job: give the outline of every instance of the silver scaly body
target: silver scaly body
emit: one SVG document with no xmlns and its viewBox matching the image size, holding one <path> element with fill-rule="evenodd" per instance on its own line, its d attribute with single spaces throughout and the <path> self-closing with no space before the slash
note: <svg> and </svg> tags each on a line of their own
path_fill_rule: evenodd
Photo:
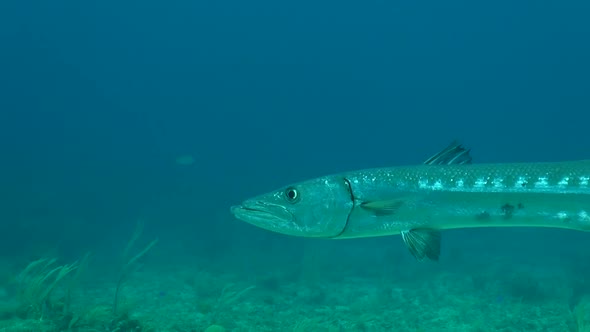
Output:
<svg viewBox="0 0 590 332">
<path fill-rule="evenodd" d="M 363 202 L 387 201 L 389 205 L 398 204 L 388 213 L 377 213 L 372 209 L 354 208 L 348 224 L 339 237 L 361 237 L 399 234 L 401 231 L 418 228 L 447 229 L 473 227 L 552 227 L 582 230 L 590 230 L 590 160 L 573 162 L 504 164 L 432 165 L 375 169 L 342 174 L 350 183 L 355 200 L 361 207 Z"/>
</svg>

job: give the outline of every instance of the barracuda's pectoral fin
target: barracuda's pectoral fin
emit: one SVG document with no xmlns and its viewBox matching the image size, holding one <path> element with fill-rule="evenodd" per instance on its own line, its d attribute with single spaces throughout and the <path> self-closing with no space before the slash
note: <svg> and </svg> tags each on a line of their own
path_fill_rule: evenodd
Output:
<svg viewBox="0 0 590 332">
<path fill-rule="evenodd" d="M 401 232 L 402 238 L 405 244 L 408 248 L 410 252 L 417 260 L 421 261 L 427 258 L 434 261 L 438 261 L 440 255 L 441 241 L 441 232 L 435 229 L 421 228 Z"/>
<path fill-rule="evenodd" d="M 385 216 L 392 215 L 396 214 L 404 202 L 398 198 L 393 200 L 389 200 L 375 201 L 365 202 L 361 203 L 361 207 L 372 212 L 377 216 Z"/>
<path fill-rule="evenodd" d="M 469 164 L 473 161 L 469 153 L 471 150 L 464 148 L 458 141 L 454 141 L 444 149 L 439 152 L 425 161 L 424 164 L 429 165 L 450 165 Z"/>
</svg>

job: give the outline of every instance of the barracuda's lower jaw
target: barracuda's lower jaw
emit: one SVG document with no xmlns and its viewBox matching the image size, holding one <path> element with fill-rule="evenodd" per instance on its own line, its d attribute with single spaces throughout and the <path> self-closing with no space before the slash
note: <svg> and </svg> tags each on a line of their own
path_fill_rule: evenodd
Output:
<svg viewBox="0 0 590 332">
<path fill-rule="evenodd" d="M 278 219 L 268 212 L 252 209 L 240 205 L 238 206 L 232 206 L 231 211 L 234 216 L 239 219 L 247 222 L 251 222 L 255 220 L 265 220 Z"/>
<path fill-rule="evenodd" d="M 263 223 L 282 221 L 288 221 L 292 220 L 292 215 L 286 210 L 283 207 L 276 205 L 261 204 L 256 202 L 245 202 L 244 204 L 231 207 L 231 213 L 237 218 L 260 227 L 266 228 Z"/>
</svg>

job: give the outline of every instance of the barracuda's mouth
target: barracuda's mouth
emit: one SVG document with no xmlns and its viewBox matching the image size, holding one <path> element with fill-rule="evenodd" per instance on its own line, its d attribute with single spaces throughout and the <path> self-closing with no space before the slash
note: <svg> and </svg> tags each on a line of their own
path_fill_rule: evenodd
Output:
<svg viewBox="0 0 590 332">
<path fill-rule="evenodd" d="M 231 206 L 231 213 L 237 218 L 260 227 L 269 228 L 268 223 L 275 222 L 288 222 L 293 220 L 293 215 L 284 207 L 280 205 L 258 201 L 246 201 L 241 205 Z"/>
</svg>

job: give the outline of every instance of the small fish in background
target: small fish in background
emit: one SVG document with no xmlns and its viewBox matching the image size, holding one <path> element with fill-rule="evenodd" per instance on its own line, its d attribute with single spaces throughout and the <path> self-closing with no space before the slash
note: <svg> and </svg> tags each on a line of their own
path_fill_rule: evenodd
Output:
<svg viewBox="0 0 590 332">
<path fill-rule="evenodd" d="M 194 164 L 195 163 L 195 159 L 192 155 L 188 154 L 184 155 L 182 155 L 176 158 L 175 161 L 176 164 L 182 166 L 190 166 Z"/>
</svg>

